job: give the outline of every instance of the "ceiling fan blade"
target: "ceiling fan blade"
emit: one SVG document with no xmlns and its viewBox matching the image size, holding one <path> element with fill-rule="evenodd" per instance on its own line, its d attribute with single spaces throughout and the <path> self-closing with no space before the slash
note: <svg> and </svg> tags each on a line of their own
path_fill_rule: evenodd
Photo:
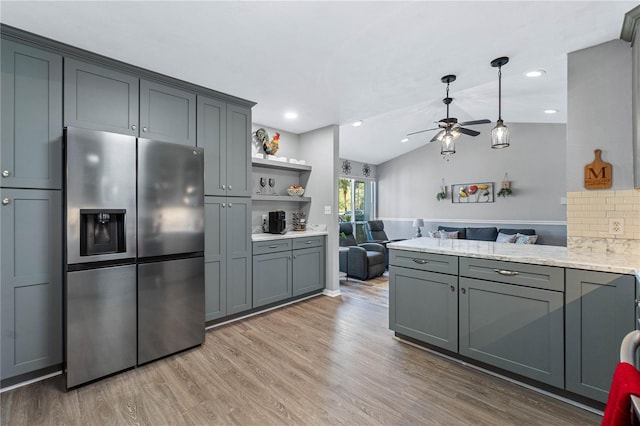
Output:
<svg viewBox="0 0 640 426">
<path fill-rule="evenodd" d="M 439 132 L 429 141 L 429 143 L 437 141 L 439 138 L 444 132 L 444 130 L 443 130 Z"/>
<path fill-rule="evenodd" d="M 474 130 L 463 128 L 465 127 L 461 127 L 456 130 L 459 131 L 461 133 L 471 136 L 476 136 L 480 134 L 480 132 Z"/>
<path fill-rule="evenodd" d="M 460 123 L 459 124 L 463 126 L 467 125 L 486 124 L 491 123 L 491 121 L 487 119 L 479 119 L 481 120 L 476 120 L 468 121 Z"/>
<path fill-rule="evenodd" d="M 436 128 L 433 128 L 419 131 L 415 132 L 414 132 L 407 134 L 407 136 L 411 136 L 417 134 L 429 131 L 436 130 L 440 129 L 440 127 Z"/>
</svg>

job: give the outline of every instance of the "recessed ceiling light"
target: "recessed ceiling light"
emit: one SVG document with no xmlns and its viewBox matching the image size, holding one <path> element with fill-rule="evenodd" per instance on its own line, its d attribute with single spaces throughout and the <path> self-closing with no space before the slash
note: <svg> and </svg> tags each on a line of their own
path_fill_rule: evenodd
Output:
<svg viewBox="0 0 640 426">
<path fill-rule="evenodd" d="M 362 120 L 358 120 L 352 123 L 353 128 L 354 127 L 358 127 L 362 125 L 363 123 L 363 121 Z"/>
<path fill-rule="evenodd" d="M 285 118 L 290 119 L 296 119 L 298 116 L 299 115 L 295 112 L 287 112 L 284 114 Z"/>
<path fill-rule="evenodd" d="M 405 138 L 401 140 L 401 143 L 405 143 L 409 141 L 409 139 L 407 138 Z"/>
<path fill-rule="evenodd" d="M 556 109 L 545 109 L 543 112 L 546 114 L 554 114 L 558 112 L 558 110 Z"/>
<path fill-rule="evenodd" d="M 541 69 L 537 69 L 539 70 L 532 70 L 525 73 L 525 76 L 528 77 L 533 78 L 540 77 L 546 74 L 546 71 Z"/>
</svg>

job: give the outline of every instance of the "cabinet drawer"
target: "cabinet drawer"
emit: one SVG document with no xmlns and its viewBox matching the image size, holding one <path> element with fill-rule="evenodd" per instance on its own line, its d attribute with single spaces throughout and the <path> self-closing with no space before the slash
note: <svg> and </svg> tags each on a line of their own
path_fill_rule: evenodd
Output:
<svg viewBox="0 0 640 426">
<path fill-rule="evenodd" d="M 399 250 L 389 250 L 389 264 L 391 265 L 415 269 L 449 274 L 458 275 L 458 257 L 454 256 L 411 251 Z"/>
<path fill-rule="evenodd" d="M 262 241 L 257 242 L 253 242 L 253 254 L 255 255 L 259 254 L 272 253 L 283 251 L 291 250 L 292 246 L 291 239 L 278 239 L 274 240 Z"/>
<path fill-rule="evenodd" d="M 324 244 L 324 236 L 311 236 L 313 237 L 297 238 L 292 239 L 293 245 L 293 249 L 301 249 L 306 248 L 319 247 Z"/>
<path fill-rule="evenodd" d="M 536 288 L 558 291 L 564 291 L 564 268 L 517 263 L 483 259 L 460 257 L 460 276 L 462 276 L 525 286 Z"/>
</svg>

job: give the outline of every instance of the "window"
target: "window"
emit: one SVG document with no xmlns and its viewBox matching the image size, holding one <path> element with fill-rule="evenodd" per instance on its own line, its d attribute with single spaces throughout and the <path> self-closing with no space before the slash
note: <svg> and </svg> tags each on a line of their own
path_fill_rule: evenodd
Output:
<svg viewBox="0 0 640 426">
<path fill-rule="evenodd" d="M 354 224 L 355 236 L 358 243 L 366 241 L 365 225 L 366 221 L 371 220 L 375 217 L 375 181 L 363 179 L 341 178 L 339 180 L 339 202 L 338 206 L 340 222 L 350 222 Z"/>
</svg>

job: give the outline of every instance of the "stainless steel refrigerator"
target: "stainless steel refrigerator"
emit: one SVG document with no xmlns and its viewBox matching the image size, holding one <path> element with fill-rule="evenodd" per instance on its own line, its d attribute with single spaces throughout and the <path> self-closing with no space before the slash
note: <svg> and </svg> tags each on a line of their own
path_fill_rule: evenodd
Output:
<svg viewBox="0 0 640 426">
<path fill-rule="evenodd" d="M 68 127 L 65 131 L 67 252 L 65 337 L 67 388 L 73 387 L 200 344 L 204 341 L 204 211 L 203 150 L 198 148 L 135 138 L 130 136 Z"/>
</svg>

